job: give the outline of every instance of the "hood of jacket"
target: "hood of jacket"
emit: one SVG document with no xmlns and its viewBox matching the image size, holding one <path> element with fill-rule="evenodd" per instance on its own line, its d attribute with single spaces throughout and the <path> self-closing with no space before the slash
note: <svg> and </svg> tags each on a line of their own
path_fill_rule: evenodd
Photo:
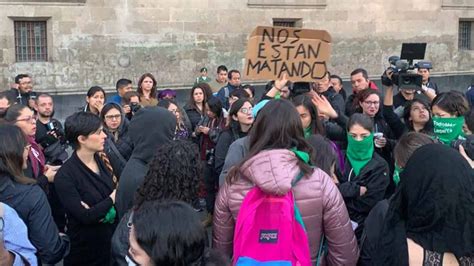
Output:
<svg viewBox="0 0 474 266">
<path fill-rule="evenodd" d="M 266 193 L 276 195 L 283 195 L 290 191 L 292 180 L 299 174 L 300 169 L 297 163 L 298 160 L 294 153 L 285 149 L 277 149 L 273 150 L 262 151 L 244 163 L 241 169 L 241 173 L 254 184 L 264 191 Z"/>
<path fill-rule="evenodd" d="M 158 147 L 171 141 L 174 136 L 176 125 L 176 119 L 174 115 L 165 108 L 152 106 L 154 107 L 148 107 L 142 108 L 135 114 L 128 127 L 128 131 L 130 139 L 134 146 L 133 152 L 130 158 L 135 158 L 147 163 L 152 159 L 154 154 Z"/>
</svg>

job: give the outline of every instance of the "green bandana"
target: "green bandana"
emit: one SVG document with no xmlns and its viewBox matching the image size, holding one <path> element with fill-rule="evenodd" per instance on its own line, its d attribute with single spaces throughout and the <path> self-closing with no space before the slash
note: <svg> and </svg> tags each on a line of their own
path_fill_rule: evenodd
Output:
<svg viewBox="0 0 474 266">
<path fill-rule="evenodd" d="M 304 136 L 306 139 L 310 137 L 312 134 L 312 129 L 310 125 L 308 128 L 304 129 Z"/>
<path fill-rule="evenodd" d="M 295 154 L 297 158 L 301 160 L 307 164 L 309 164 L 310 157 L 308 153 L 306 152 L 301 151 L 296 148 L 289 149 Z"/>
<path fill-rule="evenodd" d="M 464 138 L 462 128 L 464 124 L 464 116 L 452 118 L 433 117 L 434 133 L 442 143 L 449 145 L 453 140 L 460 138 Z"/>
<path fill-rule="evenodd" d="M 351 164 L 356 175 L 359 175 L 360 171 L 372 158 L 374 150 L 374 137 L 373 133 L 363 139 L 364 140 L 359 141 L 355 140 L 349 133 L 347 134 L 348 144 L 346 154 L 348 159 Z"/>
<path fill-rule="evenodd" d="M 397 187 L 400 181 L 400 174 L 403 170 L 403 168 L 400 168 L 395 162 L 395 167 L 393 175 L 393 180 L 396 186 L 397 184 Z"/>
<path fill-rule="evenodd" d="M 104 218 L 104 219 L 101 220 L 102 223 L 108 223 L 113 224 L 116 216 L 116 210 L 114 206 L 112 206 L 109 210 Z"/>
<path fill-rule="evenodd" d="M 275 96 L 275 97 L 273 98 L 277 100 L 281 98 L 281 94 L 280 91 L 278 91 Z"/>
</svg>

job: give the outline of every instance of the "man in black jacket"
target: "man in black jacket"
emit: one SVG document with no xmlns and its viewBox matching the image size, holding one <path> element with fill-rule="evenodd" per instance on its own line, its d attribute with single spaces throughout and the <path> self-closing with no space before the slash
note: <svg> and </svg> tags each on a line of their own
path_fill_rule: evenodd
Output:
<svg viewBox="0 0 474 266">
<path fill-rule="evenodd" d="M 323 78 L 318 80 L 314 83 L 312 84 L 313 86 L 313 90 L 317 92 L 319 95 L 323 95 L 329 102 L 338 115 L 341 115 L 345 113 L 345 107 L 344 100 L 341 94 L 337 93 L 331 85 L 330 80 L 330 73 L 326 71 L 326 75 Z"/>
<path fill-rule="evenodd" d="M 355 111 L 354 104 L 354 100 L 358 92 L 368 88 L 370 88 L 370 81 L 368 77 L 368 73 L 365 69 L 361 68 L 358 68 L 351 72 L 350 77 L 352 88 L 353 94 L 352 94 L 348 97 L 347 98 L 345 108 L 345 112 L 346 116 L 350 117 Z"/>
<path fill-rule="evenodd" d="M 31 107 L 29 108 L 34 108 L 35 106 L 35 102 L 36 94 L 37 93 L 33 92 L 32 80 L 30 76 L 26 74 L 20 74 L 15 77 L 15 83 L 16 87 L 8 91 L 9 97 L 14 98 L 17 104 L 21 104 Z"/>
</svg>

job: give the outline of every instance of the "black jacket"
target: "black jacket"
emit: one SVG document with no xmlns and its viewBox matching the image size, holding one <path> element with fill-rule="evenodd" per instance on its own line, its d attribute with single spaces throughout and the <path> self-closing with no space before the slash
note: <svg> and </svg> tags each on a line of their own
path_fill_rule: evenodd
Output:
<svg viewBox="0 0 474 266">
<path fill-rule="evenodd" d="M 345 114 L 348 118 L 349 117 L 356 112 L 354 105 L 354 101 L 356 96 L 354 93 L 347 97 L 345 105 Z"/>
<path fill-rule="evenodd" d="M 104 150 L 111 163 L 115 176 L 120 177 L 123 170 L 132 153 L 133 149 L 133 143 L 132 145 L 128 132 L 128 128 L 129 122 L 122 114 L 122 122 L 118 129 L 118 139 L 116 142 L 113 134 L 107 130 L 104 130 L 107 135 L 107 139 L 104 146 Z"/>
<path fill-rule="evenodd" d="M 228 152 L 230 145 L 236 140 L 243 137 L 247 136 L 247 133 L 241 132 L 239 129 L 235 128 L 230 128 L 228 129 L 223 131 L 220 135 L 217 142 L 215 149 L 215 165 L 214 165 L 217 176 L 218 174 L 219 176 L 223 168 L 226 156 Z"/>
<path fill-rule="evenodd" d="M 113 206 L 113 201 L 109 196 L 115 188 L 111 174 L 97 154 L 95 160 L 99 168 L 99 174 L 95 173 L 84 164 L 74 151 L 71 157 L 58 171 L 55 178 L 55 187 L 61 203 L 64 207 L 67 215 L 67 233 L 71 240 L 71 252 L 65 259 L 65 265 L 107 265 L 110 260 L 109 256 L 103 256 L 110 252 L 110 241 L 116 225 L 117 217 L 113 223 L 103 223 L 102 220 Z M 89 207 L 87 210 L 80 202 L 86 203 Z"/>
<path fill-rule="evenodd" d="M 384 222 L 385 217 L 389 206 L 389 199 L 384 200 L 380 201 L 372 208 L 364 223 L 364 229 L 360 243 L 360 255 L 358 263 L 359 266 L 371 266 L 376 264 L 372 260 L 375 254 L 377 246 Z"/>
<path fill-rule="evenodd" d="M 53 264 L 57 263 L 63 259 L 69 251 L 69 240 L 67 236 L 60 236 L 58 229 L 52 218 L 51 210 L 44 192 L 38 185 L 25 185 L 17 183 L 11 180 L 9 176 L 2 175 L 0 178 L 0 201 L 8 205 L 14 209 L 27 226 L 28 230 L 28 238 L 37 250 L 38 257 L 43 263 Z"/>
<path fill-rule="evenodd" d="M 128 254 L 129 244 L 129 229 L 127 224 L 131 216 L 132 210 L 128 210 L 130 211 L 126 212 L 119 222 L 115 231 L 112 237 L 111 252 L 111 265 L 127 266 L 128 265 L 125 258 Z"/>
<path fill-rule="evenodd" d="M 56 165 L 60 165 L 69 157 L 66 151 L 67 145 L 63 128 L 61 124 L 57 119 L 51 118 L 50 123 L 53 123 L 55 132 L 57 137 L 47 133 L 51 131 L 49 130 L 47 124 L 43 124 L 40 120 L 37 120 L 36 125 L 35 141 L 43 147 L 43 151 L 47 164 Z"/>
<path fill-rule="evenodd" d="M 355 174 L 349 160 L 346 159 L 344 175 L 340 180 L 338 187 L 344 199 L 350 218 L 359 225 L 355 232 L 359 240 L 364 226 L 363 224 L 365 219 L 375 204 L 384 198 L 387 187 L 390 179 L 388 166 L 386 161 L 374 152 L 373 156 L 369 163 L 361 169 L 359 175 L 355 176 Z M 367 189 L 367 193 L 360 197 L 360 187 L 364 185 Z"/>
<path fill-rule="evenodd" d="M 337 113 L 339 116 L 345 113 L 345 105 L 343 96 L 335 91 L 333 88 L 334 87 L 329 87 L 326 91 L 322 93 L 326 98 Z"/>
<path fill-rule="evenodd" d="M 116 201 L 117 212 L 120 219 L 133 205 L 133 201 L 134 195 L 137 189 L 141 184 L 148 170 L 148 164 L 152 159 L 158 148 L 162 145 L 172 141 L 175 133 L 176 123 L 176 117 L 166 109 L 159 107 L 146 107 L 139 110 L 134 116 L 129 125 L 129 135 L 134 148 L 131 156 L 122 172 L 117 190 Z"/>
<path fill-rule="evenodd" d="M 196 107 L 195 107 L 188 104 L 184 106 L 184 110 L 191 124 L 191 131 L 194 132 L 196 127 L 199 122 L 203 117 L 203 116 Z"/>
</svg>

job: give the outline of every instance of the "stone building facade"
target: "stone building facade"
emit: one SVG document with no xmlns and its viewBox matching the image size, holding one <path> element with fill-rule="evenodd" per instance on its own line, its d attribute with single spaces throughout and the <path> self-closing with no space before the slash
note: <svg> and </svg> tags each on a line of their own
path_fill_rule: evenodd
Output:
<svg viewBox="0 0 474 266">
<path fill-rule="evenodd" d="M 109 90 L 113 89 L 116 80 L 123 77 L 136 81 L 142 73 L 151 72 L 156 76 L 160 86 L 185 88 L 191 84 L 202 66 L 207 66 L 212 77 L 218 65 L 224 64 L 230 68 L 242 69 L 248 36 L 255 26 L 277 23 L 292 23 L 303 28 L 324 29 L 331 33 L 333 40 L 332 55 L 329 70 L 345 77 L 356 67 L 365 67 L 374 77 L 379 75 L 388 64 L 387 57 L 399 54 L 402 42 L 428 42 L 426 58 L 433 61 L 435 75 L 471 75 L 474 71 L 474 16 L 474 0 L 210 0 L 41 0 L 35 1 L 13 0 L 0 0 L 0 87 L 7 88 L 17 73 L 29 73 L 33 75 L 36 89 L 57 94 L 73 94 L 82 93 L 93 85 L 99 85 Z M 33 62 L 19 58 L 21 30 L 15 30 L 22 22 L 45 21 L 45 39 L 43 61 Z"/>
</svg>

